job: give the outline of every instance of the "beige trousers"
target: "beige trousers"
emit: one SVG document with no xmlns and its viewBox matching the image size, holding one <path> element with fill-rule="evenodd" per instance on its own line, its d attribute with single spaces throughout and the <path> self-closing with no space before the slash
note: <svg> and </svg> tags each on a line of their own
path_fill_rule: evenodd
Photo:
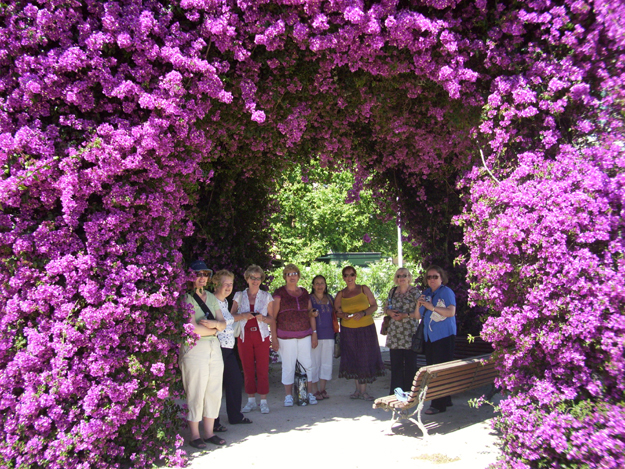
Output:
<svg viewBox="0 0 625 469">
<path fill-rule="evenodd" d="M 222 384 L 224 367 L 219 339 L 212 337 L 208 340 L 199 340 L 195 346 L 190 349 L 186 346 L 182 347 L 179 361 L 182 374 L 183 383 L 187 398 L 188 413 L 187 420 L 193 422 L 200 422 L 204 418 L 218 418 L 222 396 Z"/>
</svg>

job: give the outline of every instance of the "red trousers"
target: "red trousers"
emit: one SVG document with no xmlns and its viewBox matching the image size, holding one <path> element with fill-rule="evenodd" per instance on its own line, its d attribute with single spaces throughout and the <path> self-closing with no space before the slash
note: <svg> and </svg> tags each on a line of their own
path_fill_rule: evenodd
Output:
<svg viewBox="0 0 625 469">
<path fill-rule="evenodd" d="M 257 330 L 253 331 L 246 327 L 245 332 L 245 342 L 238 338 L 238 348 L 244 374 L 244 382 L 245 392 L 249 395 L 259 394 L 264 395 L 268 394 L 269 390 L 269 381 L 268 377 L 269 367 L 269 353 L 271 341 L 268 336 L 263 342 L 260 332 Z"/>
</svg>

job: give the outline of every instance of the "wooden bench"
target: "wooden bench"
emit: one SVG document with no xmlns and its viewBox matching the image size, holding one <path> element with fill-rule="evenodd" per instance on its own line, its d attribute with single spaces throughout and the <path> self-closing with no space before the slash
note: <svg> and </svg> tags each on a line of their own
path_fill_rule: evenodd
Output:
<svg viewBox="0 0 625 469">
<path fill-rule="evenodd" d="M 475 337 L 470 343 L 466 335 L 465 335 L 455 337 L 454 360 L 461 359 L 489 354 L 493 352 L 492 345 L 488 342 L 484 341 L 481 337 Z M 425 355 L 419 354 L 417 356 L 417 366 L 420 367 L 426 366 Z M 385 367 L 389 369 L 391 368 L 390 359 L 384 361 Z"/>
<path fill-rule="evenodd" d="M 387 411 L 391 410 L 393 414 L 390 426 L 404 419 L 410 420 L 420 428 L 424 436 L 428 437 L 428 432 L 421 419 L 421 412 L 426 401 L 466 391 L 494 383 L 497 374 L 490 353 L 480 356 L 422 367 L 415 376 L 409 398 L 406 402 L 399 401 L 396 396 L 392 395 L 376 399 L 372 408 L 381 408 Z M 412 418 L 417 413 L 417 422 Z M 413 407 L 417 408 L 409 413 Z"/>
</svg>

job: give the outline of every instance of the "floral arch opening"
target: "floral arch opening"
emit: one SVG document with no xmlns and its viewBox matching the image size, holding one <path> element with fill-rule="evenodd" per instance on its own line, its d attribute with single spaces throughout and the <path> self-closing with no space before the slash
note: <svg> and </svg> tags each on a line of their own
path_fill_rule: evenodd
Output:
<svg viewBox="0 0 625 469">
<path fill-rule="evenodd" d="M 315 154 L 321 166 L 354 170 L 356 193 L 365 180 L 383 206 L 401 210 L 413 241 L 467 273 L 471 300 L 490 310 L 482 334 L 496 346 L 501 386 L 511 396 L 502 405 L 499 426 L 504 436 L 505 467 L 536 467 L 542 464 L 623 466 L 624 316 L 623 211 L 624 183 L 623 132 L 624 6 L 612 1 L 520 1 L 508 5 L 484 0 L 360 1 L 353 0 L 303 1 L 14 1 L 0 5 L 0 237 L 0 323 L 1 457 L 23 468 L 53 461 L 60 467 L 112 467 L 126 460 L 141 468 L 164 455 L 175 463 L 183 458 L 175 424 L 176 352 L 179 341 L 193 339 L 183 328 L 186 314 L 176 303 L 185 280 L 184 254 L 199 248 L 216 266 L 244 265 L 254 253 L 266 253 L 270 237 L 266 207 L 277 176 L 292 164 L 307 164 Z M 588 445 L 588 438 L 599 431 L 606 444 Z M 255 237 L 244 240 L 241 218 Z M 156 437 L 137 440 L 137 433 Z"/>
</svg>

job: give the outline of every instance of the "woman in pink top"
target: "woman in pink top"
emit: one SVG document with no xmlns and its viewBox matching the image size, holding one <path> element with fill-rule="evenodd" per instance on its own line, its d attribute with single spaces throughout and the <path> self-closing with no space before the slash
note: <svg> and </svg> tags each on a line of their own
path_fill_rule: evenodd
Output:
<svg viewBox="0 0 625 469">
<path fill-rule="evenodd" d="M 306 371 L 308 379 L 308 398 L 311 405 L 317 404 L 316 398 L 312 392 L 311 371 L 312 362 L 311 351 L 318 344 L 315 313 L 307 290 L 298 286 L 300 275 L 299 269 L 294 264 L 289 264 L 282 270 L 286 285 L 277 289 L 273 295 L 274 300 L 272 304 L 271 315 L 277 325 L 271 331 L 273 349 L 280 353 L 282 364 L 282 382 L 285 388 L 285 407 L 293 406 L 293 398 L 292 393 L 296 363 L 298 361 Z"/>
</svg>

